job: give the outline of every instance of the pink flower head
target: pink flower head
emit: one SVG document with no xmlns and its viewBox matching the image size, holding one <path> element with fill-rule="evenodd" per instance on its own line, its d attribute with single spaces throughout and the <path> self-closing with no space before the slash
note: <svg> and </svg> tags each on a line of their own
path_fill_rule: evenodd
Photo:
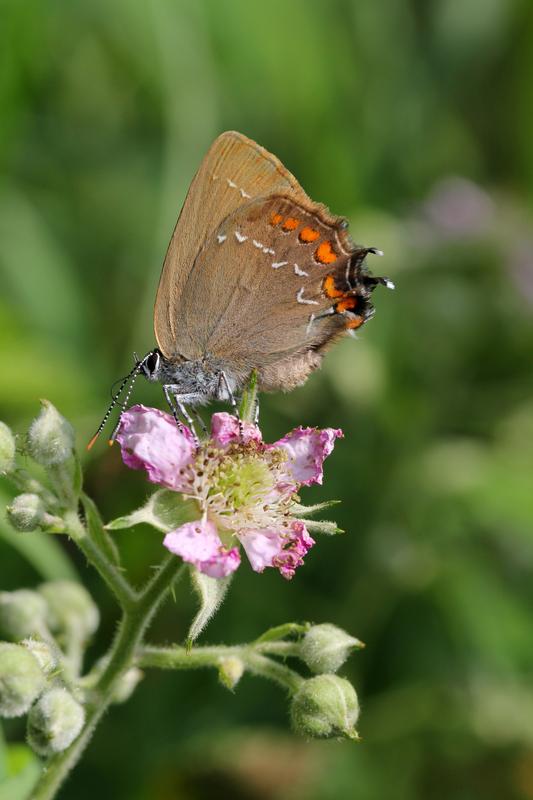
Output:
<svg viewBox="0 0 533 800">
<path fill-rule="evenodd" d="M 121 422 L 116 438 L 120 445 L 123 462 L 132 469 L 146 469 L 148 481 L 180 492 L 184 484 L 181 470 L 192 462 L 195 452 L 194 440 L 190 431 L 185 427 L 180 430 L 172 416 L 159 410 L 138 404 L 134 406 L 121 416 Z"/>
<path fill-rule="evenodd" d="M 276 567 L 284 578 L 291 579 L 314 543 L 303 522 L 295 516 L 296 493 L 300 487 L 323 482 L 323 460 L 331 453 L 336 438 L 343 435 L 340 430 L 297 428 L 274 444 L 264 444 L 258 427 L 250 423 L 242 423 L 229 413 L 217 413 L 212 416 L 211 437 L 195 449 L 193 438 L 188 429 L 179 430 L 171 416 L 155 409 L 135 406 L 123 415 L 117 439 L 120 443 L 125 464 L 136 469 L 145 469 L 150 480 L 194 499 L 198 505 L 199 521 L 187 523 L 166 534 L 163 545 L 210 577 L 224 577 L 232 573 L 240 564 L 238 544 L 242 544 L 254 571 L 261 572 L 267 567 Z"/>
</svg>

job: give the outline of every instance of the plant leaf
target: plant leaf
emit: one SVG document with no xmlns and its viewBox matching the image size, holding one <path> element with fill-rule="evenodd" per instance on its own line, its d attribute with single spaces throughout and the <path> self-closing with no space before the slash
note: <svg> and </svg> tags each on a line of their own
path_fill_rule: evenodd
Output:
<svg viewBox="0 0 533 800">
<path fill-rule="evenodd" d="M 287 623 L 273 627 L 264 632 L 255 642 L 259 643 L 279 640 L 285 638 L 288 636 L 299 636 L 304 634 L 310 627 L 310 623 Z"/>
<path fill-rule="evenodd" d="M 334 505 L 337 505 L 342 501 L 338 500 L 330 500 L 310 506 L 305 506 L 298 503 L 293 503 L 291 507 L 291 513 L 300 517 L 307 517 L 326 509 Z"/>
<path fill-rule="evenodd" d="M 84 493 L 81 497 L 81 501 L 84 509 L 86 522 L 91 537 L 106 555 L 116 566 L 120 566 L 120 555 L 115 543 L 105 529 L 99 512 L 94 502 L 87 496 Z"/>
<path fill-rule="evenodd" d="M 334 535 L 346 532 L 339 528 L 335 522 L 326 520 L 307 520 L 299 520 L 304 523 L 307 529 L 312 532 L 328 535 Z"/>
<path fill-rule="evenodd" d="M 222 578 L 212 578 L 203 574 L 195 567 L 190 568 L 192 585 L 199 599 L 200 607 L 191 624 L 187 637 L 187 646 L 189 649 L 219 608 L 226 594 L 232 579 L 232 575 Z"/>
<path fill-rule="evenodd" d="M 179 493 L 166 489 L 159 489 L 151 495 L 145 505 L 128 515 L 117 518 L 104 526 L 108 530 L 115 530 L 127 528 L 143 523 L 148 524 L 160 531 L 166 533 L 187 522 L 193 521 L 198 518 L 199 512 L 195 502 L 189 499 L 185 500 Z"/>
</svg>

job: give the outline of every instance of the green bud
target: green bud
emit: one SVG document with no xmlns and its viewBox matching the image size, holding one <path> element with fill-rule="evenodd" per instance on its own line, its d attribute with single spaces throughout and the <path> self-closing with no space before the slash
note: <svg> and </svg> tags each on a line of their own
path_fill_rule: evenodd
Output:
<svg viewBox="0 0 533 800">
<path fill-rule="evenodd" d="M 43 672 L 47 675 L 54 671 L 58 664 L 56 655 L 50 645 L 40 639 L 32 638 L 26 638 L 19 643 L 28 650 L 35 658 L 38 662 Z"/>
<path fill-rule="evenodd" d="M 15 463 L 15 453 L 16 447 L 14 435 L 9 427 L 5 423 L 0 421 L 0 475 L 7 474 L 13 470 Z"/>
<path fill-rule="evenodd" d="M 130 698 L 139 682 L 143 679 L 144 674 L 138 667 L 132 667 L 123 674 L 118 681 L 113 691 L 113 702 L 119 704 L 125 702 Z"/>
<path fill-rule="evenodd" d="M 359 738 L 354 726 L 359 716 L 359 707 L 357 695 L 351 684 L 346 680 L 335 675 L 319 675 L 303 682 L 292 698 L 291 707 L 291 719 L 294 730 L 304 736 L 314 738 L 346 737 L 353 739 Z"/>
<path fill-rule="evenodd" d="M 28 743 L 37 754 L 47 757 L 65 750 L 75 739 L 79 734 L 83 726 L 85 718 L 85 713 L 83 708 L 65 688 L 50 688 L 31 709 L 28 718 Z"/>
<path fill-rule="evenodd" d="M 23 647 L 19 645 L 2 642 L 0 646 L 0 716 L 11 718 L 21 716 L 26 713 L 32 704 L 41 693 L 45 685 L 45 677 L 35 657 Z"/>
<path fill-rule="evenodd" d="M 343 630 L 334 625 L 326 623 L 320 625 L 312 626 L 306 633 L 300 645 L 300 657 L 307 665 L 311 671 L 318 674 L 323 673 L 334 673 L 339 669 L 349 656 L 354 648 L 360 648 L 364 646 L 358 639 L 350 636 Z"/>
<path fill-rule="evenodd" d="M 19 531 L 24 532 L 32 531 L 39 527 L 44 520 L 45 514 L 45 507 L 40 497 L 36 494 L 29 493 L 25 493 L 15 497 L 12 502 L 7 508 L 7 513 L 9 520 L 14 528 Z"/>
<path fill-rule="evenodd" d="M 64 418 L 50 402 L 42 400 L 42 409 L 38 417 L 32 422 L 28 434 L 28 447 L 30 454 L 36 462 L 46 467 L 62 464 L 72 456 L 75 442 L 73 429 L 69 422 Z"/>
<path fill-rule="evenodd" d="M 86 589 L 80 584 L 66 580 L 43 583 L 39 588 L 39 592 L 47 602 L 47 619 L 49 628 L 53 631 L 62 631 L 83 641 L 90 637 L 97 629 L 99 622 L 99 611 Z"/>
<path fill-rule="evenodd" d="M 47 606 L 43 597 L 35 591 L 21 589 L 11 592 L 0 592 L 0 632 L 7 638 L 18 641 L 26 637 L 41 633 L 45 625 Z"/>
<path fill-rule="evenodd" d="M 218 677 L 223 686 L 232 691 L 238 683 L 244 672 L 244 663 L 238 657 L 232 656 L 228 656 L 228 657 L 221 659 L 218 666 Z"/>
</svg>

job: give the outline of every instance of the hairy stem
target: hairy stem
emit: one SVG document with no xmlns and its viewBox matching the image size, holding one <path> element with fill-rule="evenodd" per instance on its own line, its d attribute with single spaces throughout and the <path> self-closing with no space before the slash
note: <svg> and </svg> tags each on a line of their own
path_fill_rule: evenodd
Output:
<svg viewBox="0 0 533 800">
<path fill-rule="evenodd" d="M 69 748 L 50 759 L 46 764 L 32 796 L 32 800 L 52 800 L 68 775 L 79 759 L 90 739 L 96 726 L 113 700 L 115 688 L 122 675 L 133 665 L 136 659 L 136 652 L 149 625 L 160 604 L 177 580 L 184 573 L 184 567 L 175 556 L 169 556 L 146 586 L 135 598 L 124 612 L 116 637 L 110 649 L 108 662 L 92 691 L 91 701 L 86 705 L 86 721 L 82 732 Z"/>
<path fill-rule="evenodd" d="M 122 609 L 126 611 L 134 607 L 137 600 L 137 594 L 126 579 L 89 534 L 88 530 L 82 523 L 77 513 L 71 510 L 66 512 L 64 518 L 66 531 L 84 554 L 89 562 L 98 572 L 108 587 L 113 593 Z"/>
<path fill-rule="evenodd" d="M 142 649 L 137 660 L 137 665 L 141 667 L 156 667 L 164 669 L 192 669 L 209 667 L 218 668 L 227 657 L 235 657 L 241 660 L 246 670 L 255 675 L 272 680 L 291 692 L 298 689 L 303 679 L 300 675 L 290 668 L 263 655 L 265 645 L 261 647 L 250 645 L 197 647 L 191 650 L 176 645 L 171 647 L 155 647 L 147 646 Z M 270 652 L 281 655 L 294 655 L 294 652 L 283 652 L 274 650 L 274 643 L 270 643 Z M 288 643 L 276 643 L 279 645 Z"/>
</svg>

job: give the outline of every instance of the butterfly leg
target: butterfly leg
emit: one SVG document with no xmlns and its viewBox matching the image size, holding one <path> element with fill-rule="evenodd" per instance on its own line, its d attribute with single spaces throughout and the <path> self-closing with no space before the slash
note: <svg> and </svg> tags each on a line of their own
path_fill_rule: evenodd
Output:
<svg viewBox="0 0 533 800">
<path fill-rule="evenodd" d="M 178 427 L 182 433 L 184 430 L 184 425 L 177 412 L 186 420 L 192 434 L 197 449 L 199 445 L 199 439 L 196 433 L 193 421 L 186 408 L 183 401 L 188 400 L 197 399 L 197 396 L 188 394 L 187 395 L 179 394 L 176 390 L 177 387 L 171 384 L 165 384 L 163 389 L 167 402 Z"/>
<path fill-rule="evenodd" d="M 254 421 L 254 423 L 257 427 L 259 423 L 260 404 L 259 401 L 259 397 L 257 394 L 255 400 Z"/>
</svg>

